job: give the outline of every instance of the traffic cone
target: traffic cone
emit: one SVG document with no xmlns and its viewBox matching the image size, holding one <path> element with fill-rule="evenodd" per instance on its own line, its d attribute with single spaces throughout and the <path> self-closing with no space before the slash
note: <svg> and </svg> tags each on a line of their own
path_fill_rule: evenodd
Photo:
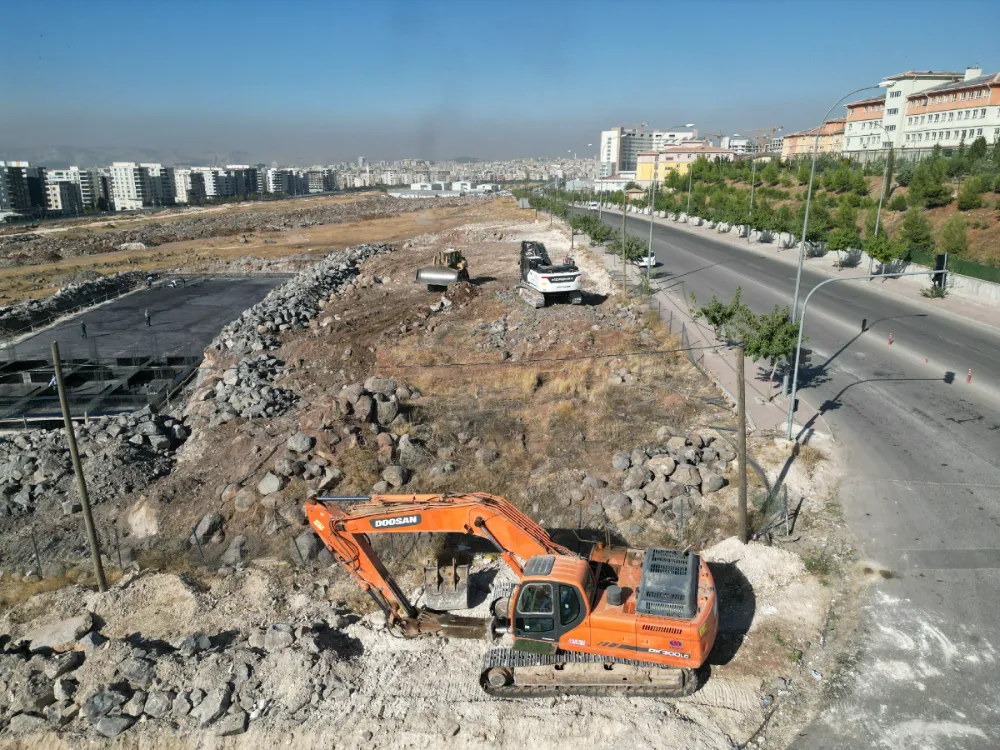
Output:
<svg viewBox="0 0 1000 750">
<path fill-rule="evenodd" d="M 892 332 L 890 332 L 888 338 L 888 345 L 891 346 L 893 342 L 893 339 Z"/>
<path fill-rule="evenodd" d="M 971 368 L 969 368 L 968 371 L 967 380 L 967 384 L 971 384 L 971 379 L 972 377 L 971 372 Z"/>
</svg>

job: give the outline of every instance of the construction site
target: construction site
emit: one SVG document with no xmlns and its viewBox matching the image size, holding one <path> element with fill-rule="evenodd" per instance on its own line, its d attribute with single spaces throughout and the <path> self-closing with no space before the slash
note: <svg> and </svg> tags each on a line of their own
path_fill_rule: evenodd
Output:
<svg viewBox="0 0 1000 750">
<path fill-rule="evenodd" d="M 834 498 L 841 479 L 835 443 L 794 447 L 771 430 L 752 430 L 747 439 L 749 543 L 741 542 L 738 420 L 730 396 L 703 372 L 676 321 L 663 319 L 638 288 L 609 273 L 603 249 L 572 238 L 564 223 L 492 196 L 423 202 L 362 194 L 345 198 L 228 206 L 215 214 L 140 218 L 128 229 L 78 225 L 28 239 L 0 238 L 0 257 L 16 244 L 18 259 L 0 271 L 6 341 L 0 381 L 0 741 L 3 747 L 255 747 L 274 742 L 309 748 L 621 747 L 714 749 L 787 747 L 837 685 L 835 675 L 856 651 L 857 593 L 881 571 L 858 559 Z M 53 378 L 51 342 L 58 343 L 107 591 L 100 592 Z M 87 301 L 60 302 L 55 287 L 97 284 Z"/>
</svg>

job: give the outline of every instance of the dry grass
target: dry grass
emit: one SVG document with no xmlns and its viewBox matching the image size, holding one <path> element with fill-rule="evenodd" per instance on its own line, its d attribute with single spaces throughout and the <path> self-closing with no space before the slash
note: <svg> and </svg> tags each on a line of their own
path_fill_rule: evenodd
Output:
<svg viewBox="0 0 1000 750">
<path fill-rule="evenodd" d="M 8 580 L 0 584 L 0 614 L 11 608 L 23 603 L 38 594 L 57 590 L 70 585 L 79 585 L 92 586 L 96 591 L 96 579 L 92 572 L 73 568 L 58 576 L 51 576 L 41 579 L 33 578 L 26 580 Z M 104 568 L 107 583 L 111 585 L 121 577 L 121 572 L 108 566 Z"/>
</svg>

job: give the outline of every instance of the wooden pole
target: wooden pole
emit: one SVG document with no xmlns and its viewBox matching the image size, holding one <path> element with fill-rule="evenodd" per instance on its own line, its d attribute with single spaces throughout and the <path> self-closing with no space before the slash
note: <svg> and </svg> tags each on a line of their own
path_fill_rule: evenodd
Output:
<svg viewBox="0 0 1000 750">
<path fill-rule="evenodd" d="M 747 457 L 746 418 L 746 401 L 744 368 L 745 352 L 745 347 L 741 344 L 737 349 L 737 380 L 738 435 L 737 433 L 739 483 L 738 510 L 739 538 L 745 544 L 748 540 L 747 493 L 747 473 L 746 469 Z"/>
<path fill-rule="evenodd" d="M 51 349 L 60 403 L 73 467 L 77 482 L 87 535 L 90 546 L 95 575 L 99 592 L 107 591 L 107 585 L 94 526 L 86 483 L 77 447 L 73 425 L 70 414 L 68 400 L 62 374 L 58 343 L 52 342 Z"/>
</svg>

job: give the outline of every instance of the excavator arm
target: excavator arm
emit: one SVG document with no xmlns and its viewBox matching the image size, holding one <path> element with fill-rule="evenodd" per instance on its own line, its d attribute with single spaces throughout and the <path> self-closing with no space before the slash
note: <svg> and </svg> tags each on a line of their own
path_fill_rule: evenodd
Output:
<svg viewBox="0 0 1000 750">
<path fill-rule="evenodd" d="M 378 495 L 356 498 L 319 498 L 308 501 L 305 508 L 311 526 L 332 553 L 385 613 L 391 626 L 398 626 L 406 635 L 457 630 L 470 619 L 417 610 L 402 592 L 371 546 L 369 535 L 384 533 L 467 533 L 486 539 L 494 545 L 501 556 L 518 578 L 522 577 L 524 564 L 534 555 L 573 555 L 569 550 L 555 543 L 545 530 L 505 499 L 482 493 L 455 495 Z M 340 505 L 341 501 L 367 501 L 351 505 Z"/>
</svg>

